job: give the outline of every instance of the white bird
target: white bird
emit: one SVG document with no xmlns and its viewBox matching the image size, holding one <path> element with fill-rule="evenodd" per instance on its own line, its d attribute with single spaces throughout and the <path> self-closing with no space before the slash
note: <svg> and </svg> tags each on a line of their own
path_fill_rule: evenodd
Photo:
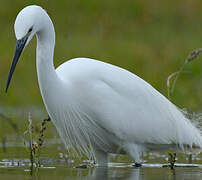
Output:
<svg viewBox="0 0 202 180">
<path fill-rule="evenodd" d="M 92 158 L 101 166 L 106 166 L 108 161 L 108 153 L 119 153 L 126 154 L 136 163 L 141 163 L 141 156 L 143 152 L 153 150 L 158 151 L 171 149 L 184 151 L 188 147 L 191 149 L 196 146 L 199 150 L 202 148 L 202 137 L 199 130 L 182 114 L 180 110 L 165 97 L 144 80 L 132 73 L 119 67 L 96 60 L 87 58 L 78 58 L 72 59 L 64 63 L 55 69 L 53 61 L 55 42 L 55 33 L 53 24 L 46 11 L 40 7 L 35 5 L 31 5 L 24 8 L 17 16 L 14 27 L 17 40 L 16 49 L 9 75 L 6 90 L 7 91 L 13 73 L 19 58 L 24 48 L 30 41 L 35 34 L 37 38 L 37 49 L 36 53 L 37 73 L 40 90 L 46 109 L 56 128 L 67 148 L 73 149 L 76 155 L 80 156 L 83 154 L 92 159 Z"/>
</svg>

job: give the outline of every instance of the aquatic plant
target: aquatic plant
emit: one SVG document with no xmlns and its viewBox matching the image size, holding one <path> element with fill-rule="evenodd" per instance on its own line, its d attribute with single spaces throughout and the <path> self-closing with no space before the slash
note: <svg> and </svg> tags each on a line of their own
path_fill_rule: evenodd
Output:
<svg viewBox="0 0 202 180">
<path fill-rule="evenodd" d="M 29 112 L 28 120 L 29 124 L 28 125 L 28 130 L 24 132 L 24 143 L 26 148 L 29 153 L 29 157 L 31 165 L 30 166 L 30 174 L 32 175 L 34 166 L 35 167 L 40 167 L 40 156 L 41 148 L 43 144 L 44 140 L 44 134 L 46 129 L 46 125 L 49 120 L 50 122 L 50 117 L 43 119 L 43 121 L 41 123 L 40 132 L 39 130 L 39 135 L 36 136 L 38 136 L 37 139 L 33 139 L 34 135 L 35 126 L 33 124 L 32 117 L 31 119 L 31 115 Z M 29 138 L 28 140 L 29 144 L 28 149 L 26 143 L 26 139 L 25 135 L 28 134 L 29 134 Z"/>
<path fill-rule="evenodd" d="M 173 73 L 168 76 L 167 81 L 167 85 L 168 99 L 170 100 L 175 88 L 176 84 L 177 81 L 181 73 L 185 72 L 187 71 L 184 71 L 185 66 L 189 63 L 196 59 L 202 51 L 202 48 L 198 49 L 191 51 L 187 58 L 185 60 L 181 67 L 180 67 L 179 71 Z M 171 79 L 174 78 L 173 82 L 171 84 Z"/>
<path fill-rule="evenodd" d="M 185 66 L 197 58 L 202 51 L 202 48 L 201 48 L 191 51 L 187 58 L 186 58 L 184 62 L 180 68 L 179 71 L 173 73 L 168 76 L 167 81 L 167 89 L 168 95 L 167 95 L 169 100 L 171 100 L 171 97 L 174 91 L 176 84 L 177 81 L 181 73 L 185 72 L 187 71 L 184 71 Z M 168 152 L 168 161 L 170 165 L 168 166 L 172 169 L 174 169 L 175 164 L 176 160 L 176 153 Z M 181 110 L 181 111 L 185 116 L 189 116 L 188 115 L 187 111 Z M 192 156 L 190 153 L 189 158 L 189 163 L 192 162 Z M 171 80 L 173 77 L 174 79 L 171 84 Z M 193 116 L 192 118 L 188 118 L 192 120 L 193 120 Z M 201 119 L 201 116 L 200 117 Z"/>
<path fill-rule="evenodd" d="M 169 167 L 173 170 L 175 166 L 176 158 L 176 153 L 170 152 L 168 152 L 168 157 Z"/>
</svg>

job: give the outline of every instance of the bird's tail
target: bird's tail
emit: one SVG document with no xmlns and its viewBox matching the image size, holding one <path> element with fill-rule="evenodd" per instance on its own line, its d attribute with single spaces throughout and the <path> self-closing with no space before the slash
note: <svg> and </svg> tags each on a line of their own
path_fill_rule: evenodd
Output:
<svg viewBox="0 0 202 180">
<path fill-rule="evenodd" d="M 189 112 L 185 109 L 181 109 L 181 111 L 185 117 L 191 121 L 193 125 L 199 129 L 202 136 L 202 113 L 194 113 L 196 112 L 191 113 Z"/>
<path fill-rule="evenodd" d="M 189 112 L 185 109 L 181 109 L 181 111 L 186 118 L 191 122 L 193 126 L 197 128 L 199 131 L 200 135 L 196 134 L 196 135 L 198 138 L 195 137 L 195 138 L 197 141 L 193 144 L 192 148 L 195 149 L 195 148 L 197 149 L 201 149 L 202 151 L 202 113 L 194 113 L 196 112 L 191 113 Z"/>
</svg>

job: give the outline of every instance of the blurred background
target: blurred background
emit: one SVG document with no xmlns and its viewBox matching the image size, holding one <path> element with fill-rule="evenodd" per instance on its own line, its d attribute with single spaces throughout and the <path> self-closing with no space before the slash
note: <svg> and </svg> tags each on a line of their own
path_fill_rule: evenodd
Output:
<svg viewBox="0 0 202 180">
<path fill-rule="evenodd" d="M 43 104 L 38 87 L 35 64 L 35 54 L 36 42 L 35 38 L 29 46 L 25 50 L 20 60 L 10 86 L 9 92 L 5 95 L 4 91 L 8 73 L 15 47 L 15 38 L 13 26 L 17 13 L 24 7 L 31 4 L 35 4 L 40 5 L 47 10 L 55 26 L 56 35 L 55 62 L 56 67 L 60 64 L 69 59 L 76 57 L 89 57 L 111 63 L 126 69 L 136 74 L 154 86 L 159 91 L 167 97 L 166 79 L 171 73 L 178 70 L 191 50 L 202 47 L 202 2 L 199 0 L 177 0 L 164 1 L 158 0 L 152 1 L 144 0 L 104 0 L 100 1 L 88 0 L 76 0 L 72 1 L 68 0 L 53 1 L 43 0 L 44 1 L 34 0 L 25 1 L 19 0 L 1 0 L 0 15 L 1 30 L 0 35 L 0 105 L 2 108 L 29 107 L 34 107 L 43 108 Z M 177 84 L 175 92 L 172 98 L 173 102 L 180 107 L 185 107 L 194 111 L 200 111 L 202 108 L 202 57 L 189 64 L 187 68 L 191 72 L 181 75 Z"/>
<path fill-rule="evenodd" d="M 202 47 L 202 1 L 198 0 L 174 0 L 164 1 L 158 0 L 152 1 L 144 0 L 104 0 L 100 1 L 88 0 L 66 0 L 54 1 L 42 0 L 44 1 L 34 0 L 25 1 L 19 0 L 1 0 L 0 13 L 0 21 L 1 25 L 0 38 L 0 111 L 9 116 L 14 118 L 19 114 L 23 114 L 25 118 L 29 112 L 33 114 L 46 115 L 38 86 L 35 63 L 35 57 L 36 39 L 35 37 L 23 53 L 15 72 L 8 93 L 5 93 L 5 87 L 9 70 L 15 47 L 15 38 L 13 26 L 16 16 L 23 7 L 33 4 L 41 5 L 49 14 L 55 26 L 56 36 L 56 40 L 55 57 L 54 62 L 56 67 L 67 60 L 76 57 L 90 57 L 122 67 L 136 74 L 148 82 L 159 91 L 167 97 L 167 92 L 166 81 L 168 76 L 179 69 L 190 52 L 194 49 Z M 190 63 L 186 68 L 189 72 L 181 75 L 177 83 L 172 99 L 175 104 L 181 108 L 185 107 L 191 111 L 200 111 L 202 108 L 202 54 L 198 59 Z"/>
<path fill-rule="evenodd" d="M 153 1 L 145 0 L 104 0 L 100 1 L 88 0 L 66 0 L 54 1 L 42 0 L 44 1 L 34 0 L 25 1 L 19 0 L 1 0 L 0 13 L 0 22 L 1 24 L 0 37 L 0 108 L 3 109 L 31 109 L 35 108 L 44 110 L 43 104 L 38 87 L 35 64 L 35 57 L 36 39 L 33 40 L 24 52 L 20 60 L 13 77 L 9 91 L 5 94 L 5 87 L 11 61 L 14 53 L 15 43 L 15 38 L 13 26 L 16 16 L 21 9 L 26 6 L 32 4 L 40 5 L 47 10 L 55 26 L 56 35 L 55 62 L 56 67 L 60 64 L 69 59 L 76 57 L 88 57 L 111 63 L 126 69 L 136 74 L 154 86 L 159 91 L 167 97 L 167 92 L 166 81 L 168 76 L 179 69 L 190 52 L 194 49 L 202 47 L 202 1 L 198 0 L 173 0 L 165 1 L 157 0 Z M 171 100 L 181 108 L 185 107 L 192 111 L 200 111 L 202 108 L 202 56 L 195 61 L 189 64 L 187 68 L 190 72 L 181 75 Z"/>
</svg>

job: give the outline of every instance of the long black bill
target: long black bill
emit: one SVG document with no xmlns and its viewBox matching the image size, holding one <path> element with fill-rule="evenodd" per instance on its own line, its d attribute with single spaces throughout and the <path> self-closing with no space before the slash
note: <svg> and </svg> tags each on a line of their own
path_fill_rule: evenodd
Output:
<svg viewBox="0 0 202 180">
<path fill-rule="evenodd" d="M 7 82 L 6 87 L 6 93 L 8 90 L 8 88 L 13 74 L 16 67 L 18 61 L 24 48 L 27 41 L 28 37 L 24 38 L 20 40 L 17 40 L 16 45 L 15 53 L 13 58 L 11 67 L 9 73 Z"/>
</svg>

